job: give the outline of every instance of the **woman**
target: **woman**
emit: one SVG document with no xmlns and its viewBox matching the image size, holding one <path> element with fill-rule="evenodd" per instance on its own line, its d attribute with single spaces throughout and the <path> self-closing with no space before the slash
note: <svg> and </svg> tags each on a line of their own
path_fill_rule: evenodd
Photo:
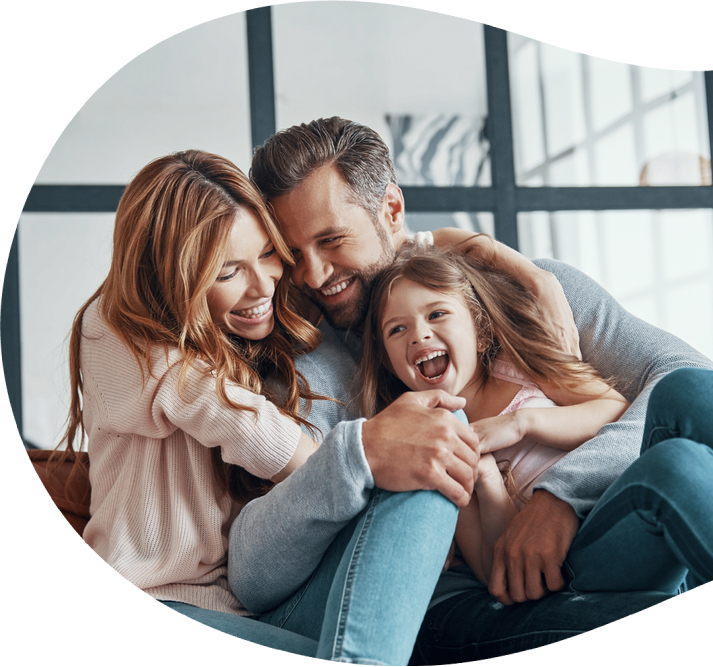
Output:
<svg viewBox="0 0 713 667">
<path fill-rule="evenodd" d="M 69 450 L 87 437 L 92 490 L 91 517 L 83 537 L 115 569 L 154 598 L 195 619 L 232 634 L 277 648 L 334 660 L 347 656 L 354 662 L 393 664 L 406 661 L 447 550 L 457 509 L 438 494 L 416 494 L 418 506 L 431 506 L 444 529 L 419 551 L 415 576 L 424 583 L 404 591 L 393 589 L 387 569 L 368 566 L 369 549 L 345 550 L 351 537 L 363 538 L 377 522 L 358 520 L 319 571 L 322 585 L 300 592 L 284 603 L 307 619 L 294 633 L 252 620 L 227 584 L 227 534 L 242 505 L 261 495 L 301 466 L 317 446 L 299 427 L 309 425 L 299 413 L 301 400 L 316 399 L 294 368 L 293 353 L 313 350 L 320 340 L 317 331 L 289 308 L 282 266 L 292 260 L 258 193 L 240 170 L 223 158 L 198 151 L 187 151 L 155 160 L 139 172 L 127 187 L 117 211 L 110 274 L 76 316 L 70 341 L 71 406 L 65 441 Z M 379 615 L 386 605 L 375 605 L 364 585 L 391 592 L 390 602 L 414 604 L 417 614 L 387 630 Z M 369 567 L 369 577 L 349 589 L 350 608 L 334 611 L 336 622 L 323 612 L 330 592 L 342 598 L 346 578 L 358 567 Z M 376 492 L 367 515 L 379 515 L 382 506 Z M 395 652 L 389 631 L 406 638 Z M 264 381 L 268 374 L 278 381 L 274 393 Z M 425 526 L 417 521 L 413 528 L 419 535 Z"/>
</svg>

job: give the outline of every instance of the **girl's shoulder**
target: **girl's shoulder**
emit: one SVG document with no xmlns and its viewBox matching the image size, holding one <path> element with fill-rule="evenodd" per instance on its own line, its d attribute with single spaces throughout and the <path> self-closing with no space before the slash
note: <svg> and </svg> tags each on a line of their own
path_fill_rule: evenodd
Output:
<svg viewBox="0 0 713 667">
<path fill-rule="evenodd" d="M 512 399 L 504 410 L 499 414 L 506 414 L 525 407 L 550 407 L 555 405 L 544 393 L 538 384 L 534 381 L 526 376 L 511 363 L 503 360 L 494 360 L 489 372 L 490 376 L 522 387 Z"/>
<path fill-rule="evenodd" d="M 539 385 L 525 375 L 510 362 L 501 359 L 497 359 L 492 362 L 489 372 L 490 376 L 525 387 L 540 389 Z"/>
</svg>

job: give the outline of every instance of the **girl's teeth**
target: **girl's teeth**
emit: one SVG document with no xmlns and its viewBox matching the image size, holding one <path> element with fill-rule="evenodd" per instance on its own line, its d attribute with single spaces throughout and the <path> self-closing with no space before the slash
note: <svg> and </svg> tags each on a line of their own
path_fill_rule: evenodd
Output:
<svg viewBox="0 0 713 667">
<path fill-rule="evenodd" d="M 334 295 L 340 292 L 348 286 L 350 280 L 346 280 L 328 289 L 320 290 L 323 295 L 328 296 Z"/>
<path fill-rule="evenodd" d="M 436 351 L 422 357 L 419 357 L 414 363 L 417 365 L 426 361 L 442 355 L 446 354 L 445 351 Z"/>
</svg>

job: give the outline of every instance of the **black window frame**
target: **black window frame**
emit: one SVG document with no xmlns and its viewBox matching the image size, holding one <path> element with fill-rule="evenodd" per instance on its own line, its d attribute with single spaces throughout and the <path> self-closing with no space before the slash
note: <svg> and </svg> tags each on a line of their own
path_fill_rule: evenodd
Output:
<svg viewBox="0 0 713 667">
<path fill-rule="evenodd" d="M 409 213 L 488 212 L 493 214 L 496 239 L 519 250 L 517 213 L 536 211 L 594 211 L 636 209 L 713 209 L 713 186 L 629 187 L 524 187 L 516 185 L 508 57 L 507 32 L 484 24 L 484 36 L 488 107 L 487 132 L 490 146 L 491 178 L 492 185 L 467 187 L 406 186 L 402 187 Z M 276 131 L 276 100 L 275 96 L 271 6 L 246 11 L 251 138 L 255 147 Z M 23 437 L 18 235 L 16 230 L 9 256 L 0 309 L 0 332 L 3 364 L 10 402 L 19 432 Z M 37 184 L 32 187 L 22 212 L 62 213 L 115 212 L 125 185 L 63 185 Z M 709 142 L 713 151 L 713 70 L 704 73 Z"/>
</svg>

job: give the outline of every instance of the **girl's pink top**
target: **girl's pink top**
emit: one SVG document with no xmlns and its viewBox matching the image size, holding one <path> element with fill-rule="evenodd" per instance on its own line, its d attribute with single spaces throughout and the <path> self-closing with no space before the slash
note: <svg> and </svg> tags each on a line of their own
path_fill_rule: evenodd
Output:
<svg viewBox="0 0 713 667">
<path fill-rule="evenodd" d="M 557 461 L 566 455 L 567 451 L 540 444 L 528 436 L 516 444 L 493 453 L 497 462 L 509 462 L 516 486 L 522 496 L 527 500 L 531 496 L 538 477 Z M 508 405 L 500 414 L 507 414 L 523 408 L 539 408 L 558 407 L 555 403 L 545 395 L 537 384 L 522 374 L 511 363 L 495 360 L 490 371 L 491 376 L 514 384 L 521 385 L 521 389 Z M 524 503 L 516 495 L 513 500 L 520 510 Z"/>
</svg>

